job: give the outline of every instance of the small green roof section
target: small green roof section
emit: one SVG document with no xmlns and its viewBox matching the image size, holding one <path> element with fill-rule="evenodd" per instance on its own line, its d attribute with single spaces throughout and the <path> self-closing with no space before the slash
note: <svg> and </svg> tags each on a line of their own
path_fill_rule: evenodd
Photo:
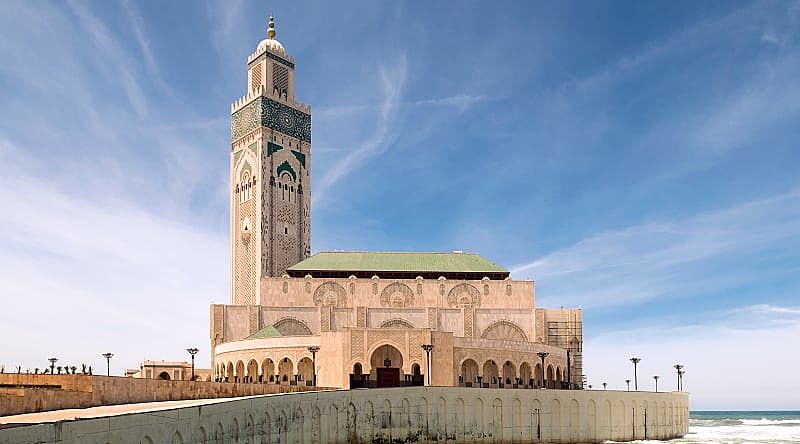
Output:
<svg viewBox="0 0 800 444">
<path fill-rule="evenodd" d="M 244 339 L 261 339 L 284 336 L 273 326 L 269 325 L 262 329 L 252 334 Z"/>
<path fill-rule="evenodd" d="M 454 252 L 450 253 L 388 252 L 335 252 L 321 252 L 287 269 L 294 272 L 310 271 L 363 272 L 408 272 L 431 273 L 509 273 L 505 269 L 475 253 Z"/>
</svg>

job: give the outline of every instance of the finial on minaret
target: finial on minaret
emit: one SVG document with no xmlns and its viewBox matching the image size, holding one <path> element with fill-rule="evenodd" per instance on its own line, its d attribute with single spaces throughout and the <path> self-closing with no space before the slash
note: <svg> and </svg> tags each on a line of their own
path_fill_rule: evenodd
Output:
<svg viewBox="0 0 800 444">
<path fill-rule="evenodd" d="M 270 12 L 268 27 L 267 34 L 270 39 L 274 39 L 276 35 L 275 27 L 274 18 Z"/>
</svg>

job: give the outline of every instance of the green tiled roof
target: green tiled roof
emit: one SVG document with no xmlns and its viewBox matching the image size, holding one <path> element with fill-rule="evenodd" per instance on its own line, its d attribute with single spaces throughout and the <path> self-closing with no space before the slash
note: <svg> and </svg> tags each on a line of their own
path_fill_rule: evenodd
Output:
<svg viewBox="0 0 800 444">
<path fill-rule="evenodd" d="M 412 272 L 473 273 L 507 273 L 508 271 L 475 253 L 429 253 L 407 252 L 321 252 L 287 269 L 291 271 L 353 271 Z"/>
<path fill-rule="evenodd" d="M 260 339 L 276 337 L 283 336 L 276 328 L 271 325 L 268 325 L 262 329 L 252 334 L 244 339 Z"/>
</svg>

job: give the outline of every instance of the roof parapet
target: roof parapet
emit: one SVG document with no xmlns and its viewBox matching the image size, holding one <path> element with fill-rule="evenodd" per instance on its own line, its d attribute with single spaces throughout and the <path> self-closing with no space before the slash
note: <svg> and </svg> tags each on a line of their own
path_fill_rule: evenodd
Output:
<svg viewBox="0 0 800 444">
<path fill-rule="evenodd" d="M 311 107 L 305 103 L 290 99 L 286 93 L 280 94 L 276 91 L 268 91 L 266 86 L 261 85 L 252 90 L 246 95 L 234 101 L 231 106 L 231 114 L 233 114 L 257 98 L 262 97 L 268 98 L 297 109 L 307 114 L 311 114 Z"/>
<path fill-rule="evenodd" d="M 264 53 L 269 52 L 274 55 L 280 58 L 288 61 L 293 64 L 295 63 L 294 57 L 287 54 L 278 54 L 264 47 L 261 51 L 257 50 L 250 54 L 247 59 L 247 63 L 249 64 Z"/>
</svg>

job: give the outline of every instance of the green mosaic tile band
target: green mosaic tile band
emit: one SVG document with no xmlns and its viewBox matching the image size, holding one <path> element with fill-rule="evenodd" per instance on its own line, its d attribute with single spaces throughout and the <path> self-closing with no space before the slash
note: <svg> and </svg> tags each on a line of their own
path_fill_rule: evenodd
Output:
<svg viewBox="0 0 800 444">
<path fill-rule="evenodd" d="M 268 142 L 268 149 L 267 156 L 270 156 L 274 153 L 284 148 L 281 145 L 270 142 Z"/>
<path fill-rule="evenodd" d="M 304 169 L 306 166 L 306 155 L 301 152 L 293 150 L 291 150 L 291 152 L 299 162 Z"/>
<path fill-rule="evenodd" d="M 235 141 L 260 125 L 283 133 L 287 135 L 309 143 L 311 142 L 311 116 L 279 102 L 264 97 L 260 97 L 233 114 L 231 120 L 231 140 Z"/>
<path fill-rule="evenodd" d="M 273 60 L 277 61 L 293 69 L 295 68 L 295 64 L 289 61 L 267 51 L 259 56 L 251 62 L 248 66 L 258 62 L 265 58 L 269 58 Z"/>
</svg>

